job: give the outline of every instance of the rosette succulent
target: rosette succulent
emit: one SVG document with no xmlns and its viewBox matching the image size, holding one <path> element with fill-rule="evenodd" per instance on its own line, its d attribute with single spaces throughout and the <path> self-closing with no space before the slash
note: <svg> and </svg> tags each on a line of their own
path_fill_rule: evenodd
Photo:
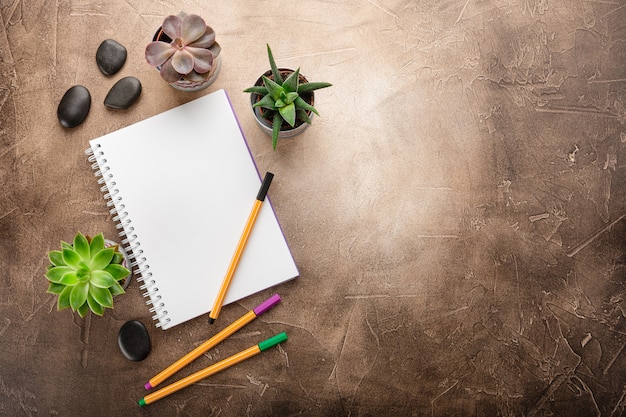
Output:
<svg viewBox="0 0 626 417">
<path fill-rule="evenodd" d="M 61 250 L 53 250 L 47 253 L 51 263 L 45 275 L 49 282 L 47 293 L 58 294 L 57 306 L 58 310 L 70 308 L 83 318 L 89 310 L 98 315 L 102 316 L 106 308 L 113 308 L 113 296 L 125 293 L 120 282 L 130 274 L 129 270 L 123 266 L 124 258 L 117 245 L 107 247 L 102 233 L 90 239 L 78 231 L 72 244 L 61 241 Z"/>
<path fill-rule="evenodd" d="M 219 44 L 215 41 L 216 35 L 213 29 L 198 15 L 191 14 L 177 16 L 173 15 L 167 16 L 162 23 L 161 29 L 163 33 L 159 38 L 147 45 L 145 52 L 145 57 L 148 63 L 160 70 L 160 74 L 164 80 L 172 84 L 183 78 L 193 82 L 203 80 L 208 77 L 215 61 L 221 50 Z"/>
<path fill-rule="evenodd" d="M 279 134 L 284 121 L 293 128 L 298 120 L 311 124 L 308 111 L 319 115 L 317 110 L 305 100 L 304 96 L 315 90 L 331 86 L 332 84 L 325 82 L 300 82 L 300 72 L 299 68 L 284 78 L 277 66 L 268 43 L 267 50 L 271 71 L 271 78 L 264 75 L 262 77 L 262 85 L 258 85 L 245 89 L 244 92 L 257 94 L 261 96 L 260 100 L 255 103 L 252 107 L 261 107 L 265 110 L 262 115 L 272 123 L 272 145 L 275 150 Z"/>
</svg>

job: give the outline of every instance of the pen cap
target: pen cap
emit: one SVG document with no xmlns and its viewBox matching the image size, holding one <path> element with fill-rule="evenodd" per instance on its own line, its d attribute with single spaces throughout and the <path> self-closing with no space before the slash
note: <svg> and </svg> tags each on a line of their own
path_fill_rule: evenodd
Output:
<svg viewBox="0 0 626 417">
<path fill-rule="evenodd" d="M 282 332 L 258 344 L 260 351 L 263 351 L 268 349 L 274 346 L 287 340 L 288 338 L 286 333 Z"/>
<path fill-rule="evenodd" d="M 270 172 L 266 172 L 266 174 L 263 181 L 260 189 L 257 195 L 256 199 L 260 201 L 264 201 L 265 198 L 271 183 L 274 176 L 274 174 Z"/>
<path fill-rule="evenodd" d="M 275 294 L 264 302 L 255 307 L 253 310 L 256 316 L 259 316 L 264 313 L 270 309 L 279 302 L 281 301 L 280 295 L 276 294 Z"/>
</svg>

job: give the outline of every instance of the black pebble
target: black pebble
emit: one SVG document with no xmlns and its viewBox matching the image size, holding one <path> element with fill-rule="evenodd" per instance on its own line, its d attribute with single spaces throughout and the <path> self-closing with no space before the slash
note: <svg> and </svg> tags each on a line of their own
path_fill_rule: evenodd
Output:
<svg viewBox="0 0 626 417">
<path fill-rule="evenodd" d="M 118 335 L 118 342 L 120 349 L 126 358 L 132 361 L 142 361 L 147 357 L 151 349 L 151 344 L 150 337 L 144 325 L 140 321 L 133 320 L 125 323 L 120 329 Z"/>
<path fill-rule="evenodd" d="M 57 116 L 61 125 L 67 128 L 72 128 L 81 124 L 86 118 L 89 112 L 91 103 L 91 96 L 87 88 L 81 85 L 76 85 L 67 90 L 59 103 L 57 111 Z"/>
<path fill-rule="evenodd" d="M 107 40 L 103 41 L 98 48 L 96 55 L 96 61 L 99 68 L 104 75 L 112 75 L 119 71 L 125 63 L 127 55 L 127 51 L 125 47 L 116 41 L 108 38 Z"/>
<path fill-rule="evenodd" d="M 104 101 L 105 106 L 116 109 L 126 109 L 132 105 L 136 101 L 140 94 L 142 89 L 142 86 L 139 80 L 134 77 L 130 76 L 121 79 L 115 83 L 108 93 Z"/>
</svg>

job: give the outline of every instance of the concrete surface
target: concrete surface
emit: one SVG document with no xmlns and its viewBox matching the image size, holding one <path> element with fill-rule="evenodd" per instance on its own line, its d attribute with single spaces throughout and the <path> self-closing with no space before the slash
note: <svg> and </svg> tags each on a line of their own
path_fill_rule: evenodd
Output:
<svg viewBox="0 0 626 417">
<path fill-rule="evenodd" d="M 612 416 L 626 415 L 625 233 L 626 137 L 626 2 L 622 0 L 481 0 L 176 1 L 0 1 L 0 268 L 0 416 Z M 46 293 L 46 252 L 80 231 L 114 237 L 114 227 L 84 154 L 89 140 L 220 88 L 228 90 L 259 168 L 276 174 L 270 195 L 302 275 L 278 288 L 283 304 L 198 360 L 189 370 L 198 370 L 284 329 L 291 337 L 285 344 L 143 409 L 138 406 L 146 380 L 215 333 L 203 317 L 164 332 L 153 327 L 136 282 L 104 317 L 80 317 L 55 310 L 55 298 Z M 216 83 L 200 93 L 181 93 L 166 85 L 144 59 L 144 49 L 164 16 L 182 11 L 201 14 L 216 31 L 223 50 L 223 68 Z M 280 66 L 297 67 L 311 80 L 332 82 L 334 87 L 319 92 L 316 105 L 321 114 L 301 137 L 282 141 L 275 153 L 253 119 L 244 90 L 268 67 L 264 44 L 269 43 Z M 94 102 L 86 122 L 71 131 L 59 126 L 55 110 L 65 90 L 78 83 L 87 86 Z M 117 330 L 129 319 L 142 320 L 150 331 L 154 350 L 144 362 L 125 360 L 116 345 Z M 101 103 L 115 81 L 131 74 L 143 82 L 141 99 L 128 111 L 111 111 Z M 96 48 L 109 37 L 128 47 L 128 61 L 119 73 L 107 78 L 95 64 Z M 223 324 L 232 321 L 272 293 L 268 290 L 223 309 Z"/>
</svg>

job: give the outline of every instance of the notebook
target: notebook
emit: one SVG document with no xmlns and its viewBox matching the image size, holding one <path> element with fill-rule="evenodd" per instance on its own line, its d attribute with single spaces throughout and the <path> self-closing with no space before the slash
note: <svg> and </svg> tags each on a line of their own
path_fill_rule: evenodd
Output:
<svg viewBox="0 0 626 417">
<path fill-rule="evenodd" d="M 89 141 L 90 148 L 86 151 L 120 234 L 122 246 L 129 254 L 133 270 L 157 327 L 167 329 L 210 311 L 251 210 L 261 184 L 261 178 L 226 92 L 219 90 L 137 123 Z M 296 277 L 299 273 L 269 198 L 262 205 L 224 301 L 225 305 Z"/>
</svg>

